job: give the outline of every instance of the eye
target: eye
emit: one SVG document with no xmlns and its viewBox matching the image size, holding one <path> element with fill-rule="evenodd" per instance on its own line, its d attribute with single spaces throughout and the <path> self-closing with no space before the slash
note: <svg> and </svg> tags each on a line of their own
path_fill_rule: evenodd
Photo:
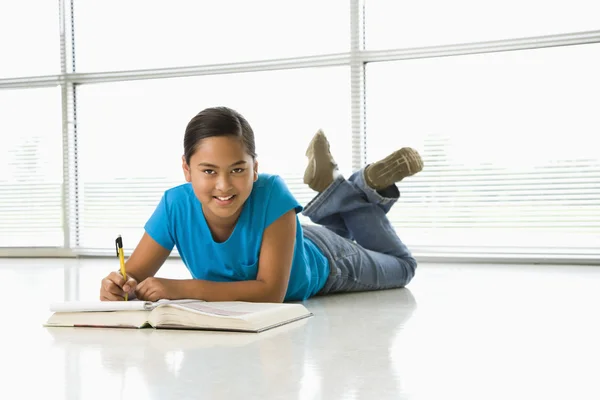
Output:
<svg viewBox="0 0 600 400">
<path fill-rule="evenodd" d="M 203 170 L 204 173 L 210 175 L 214 174 L 215 172 L 214 170 L 210 169 L 207 169 Z"/>
<path fill-rule="evenodd" d="M 232 170 L 232 172 L 238 174 L 243 172 L 246 170 L 243 168 L 236 168 Z"/>
</svg>

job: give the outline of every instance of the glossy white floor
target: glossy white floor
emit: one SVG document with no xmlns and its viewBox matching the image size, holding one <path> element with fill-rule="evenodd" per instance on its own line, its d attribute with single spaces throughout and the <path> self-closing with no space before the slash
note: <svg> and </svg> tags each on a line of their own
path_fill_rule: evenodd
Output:
<svg viewBox="0 0 600 400">
<path fill-rule="evenodd" d="M 1 259 L 0 264 L 0 287 L 3 298 L 0 350 L 0 398 L 109 399 L 337 399 L 600 399 L 600 267 L 570 266 L 420 264 L 417 276 L 407 289 L 314 298 L 305 303 L 315 316 L 305 322 L 256 335 L 182 331 L 43 328 L 49 302 L 66 299 L 96 299 L 100 278 L 115 266 L 114 260 Z M 170 261 L 161 271 L 162 276 L 181 277 L 188 276 L 177 261 Z"/>
</svg>

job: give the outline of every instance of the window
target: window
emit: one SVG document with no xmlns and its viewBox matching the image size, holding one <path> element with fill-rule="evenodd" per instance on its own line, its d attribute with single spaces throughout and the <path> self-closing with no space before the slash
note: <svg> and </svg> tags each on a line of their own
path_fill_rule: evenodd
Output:
<svg viewBox="0 0 600 400">
<path fill-rule="evenodd" d="M 365 0 L 366 46 L 368 50 L 376 50 L 412 47 L 445 45 L 472 42 L 498 40 L 598 30 L 597 0 L 548 1 L 538 0 L 521 1 L 517 0 L 497 1 L 493 2 L 472 0 L 442 1 L 432 0 L 413 1 L 376 0 Z"/>
<path fill-rule="evenodd" d="M 60 91 L 57 87 L 21 90 L 0 90 L 0 110 L 4 111 L 0 120 L 0 218 L 0 247 L 61 247 L 64 243 L 62 215 L 62 181 L 62 141 L 60 99 Z"/>
<path fill-rule="evenodd" d="M 105 2 L 27 0 L 0 5 L 0 50 L 0 212 L 0 255 L 28 253 L 57 255 L 72 251 L 83 255 L 112 254 L 115 235 L 124 235 L 126 254 L 138 243 L 146 222 L 166 189 L 184 182 L 181 166 L 184 129 L 191 117 L 208 106 L 225 105 L 239 110 L 255 129 L 260 170 L 281 175 L 302 205 L 316 194 L 303 183 L 306 145 L 318 129 L 324 129 L 342 173 L 348 177 L 361 162 L 372 162 L 405 145 L 417 148 L 425 159 L 425 171 L 400 183 L 402 196 L 389 215 L 398 232 L 417 256 L 479 255 L 483 258 L 529 257 L 597 260 L 600 231 L 600 158 L 594 136 L 599 130 L 595 99 L 600 88 L 600 40 L 595 1 L 548 2 L 511 0 L 496 4 L 464 0 L 450 3 L 440 1 L 402 2 L 380 0 L 279 2 L 275 0 L 200 2 L 190 0 Z"/>
<path fill-rule="evenodd" d="M 401 183 L 402 197 L 389 216 L 407 243 L 423 249 L 454 252 L 467 246 L 473 251 L 487 251 L 493 247 L 542 248 L 546 251 L 577 251 L 598 246 L 600 230 L 600 156 L 597 150 L 597 133 L 600 129 L 594 98 L 600 89 L 600 79 L 596 71 L 600 69 L 599 44 L 511 52 L 367 64 L 367 117 L 368 159 L 373 162 L 394 148 L 413 146 L 421 152 L 425 165 L 423 172 Z"/>
<path fill-rule="evenodd" d="M 185 182 L 181 166 L 183 150 L 183 135 L 187 124 L 194 115 L 206 107 L 225 105 L 237 110 L 247 118 L 255 133 L 260 171 L 281 175 L 302 204 L 306 204 L 314 194 L 302 181 L 306 163 L 305 148 L 319 127 L 330 133 L 333 150 L 342 170 L 349 171 L 351 167 L 351 140 L 349 108 L 349 68 L 334 67 L 233 74 L 159 80 L 134 81 L 82 86 L 78 87 L 79 185 L 81 214 L 79 232 L 80 249 L 111 250 L 117 233 L 123 235 L 126 247 L 133 248 L 141 237 L 144 225 L 166 189 Z"/>
<path fill-rule="evenodd" d="M 48 75 L 60 73 L 60 47 L 59 24 L 57 2 L 42 0 L 27 0 L 23 1 L 8 1 L 0 3 L 0 53 L 2 57 L 0 64 L 0 79 L 27 76 Z"/>
<path fill-rule="evenodd" d="M 246 1 L 242 0 L 206 1 L 125 1 L 108 0 L 101 2 L 76 2 L 75 7 L 77 68 L 78 72 L 143 69 L 234 62 L 347 52 L 349 48 L 349 2 L 345 0 L 286 2 L 271 0 Z"/>
</svg>

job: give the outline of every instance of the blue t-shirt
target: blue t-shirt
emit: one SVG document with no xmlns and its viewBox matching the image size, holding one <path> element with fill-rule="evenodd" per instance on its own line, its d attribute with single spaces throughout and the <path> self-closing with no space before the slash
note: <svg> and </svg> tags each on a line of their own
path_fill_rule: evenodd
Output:
<svg viewBox="0 0 600 400">
<path fill-rule="evenodd" d="M 264 232 L 267 227 L 285 213 L 294 208 L 297 213 L 303 210 L 282 179 L 278 175 L 259 174 L 258 180 L 254 182 L 252 191 L 243 208 L 235 227 L 229 238 L 223 243 L 215 242 L 205 219 L 201 205 L 194 193 L 190 183 L 183 184 L 167 190 L 145 227 L 147 233 L 164 248 L 171 250 L 176 246 L 181 257 L 193 278 L 214 281 L 236 281 L 256 279 L 258 270 L 259 254 Z M 325 285 L 329 272 L 328 260 L 314 243 L 304 236 L 302 227 L 296 214 L 296 240 L 290 278 L 284 301 L 293 301 L 304 300 L 314 295 Z"/>
</svg>

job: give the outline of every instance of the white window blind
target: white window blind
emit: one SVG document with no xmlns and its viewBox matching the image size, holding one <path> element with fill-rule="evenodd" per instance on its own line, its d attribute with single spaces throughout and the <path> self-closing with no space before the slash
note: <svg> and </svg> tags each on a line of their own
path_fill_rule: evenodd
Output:
<svg viewBox="0 0 600 400">
<path fill-rule="evenodd" d="M 38 89 L 0 90 L 0 247 L 61 247 L 64 243 L 62 213 L 62 195 L 63 195 L 61 110 L 60 88 L 39 88 Z"/>
<path fill-rule="evenodd" d="M 125 70 L 188 66 L 305 56 L 349 52 L 349 0 L 343 0 L 285 2 L 274 0 L 232 0 L 210 1 L 182 0 L 168 2 L 163 1 L 130 0 L 126 1 L 109 0 L 100 2 L 75 2 L 75 20 L 77 67 L 78 72 Z"/>
<path fill-rule="evenodd" d="M 381 50 L 480 42 L 598 30 L 598 0 L 549 1 L 539 0 L 509 0 L 497 1 L 459 0 L 450 1 L 428 0 L 413 1 L 381 0 L 365 0 L 366 46 L 367 50 Z"/>
<path fill-rule="evenodd" d="M 423 254 L 492 253 L 560 255 L 598 255 L 600 244 L 600 153 L 598 149 L 599 122 L 597 96 L 600 91 L 600 44 L 523 51 L 367 64 L 367 116 L 368 160 L 374 161 L 394 148 L 413 146 L 421 152 L 425 165 L 423 172 L 401 183 L 402 198 L 390 215 L 402 238 Z"/>
<path fill-rule="evenodd" d="M 306 160 L 305 149 L 315 132 L 321 128 L 330 134 L 332 146 L 342 169 L 349 172 L 351 164 L 350 97 L 349 70 L 346 66 L 275 71 L 112 83 L 79 86 L 77 92 L 78 117 L 79 221 L 73 221 L 72 232 L 77 232 L 76 250 L 81 253 L 114 252 L 114 240 L 117 234 L 123 235 L 125 249 L 131 252 L 143 233 L 143 226 L 157 205 L 164 190 L 184 182 L 181 160 L 185 127 L 193 116 L 206 107 L 225 105 L 236 109 L 246 117 L 254 129 L 260 170 L 281 175 L 302 204 L 306 204 L 314 194 L 302 181 Z"/>
<path fill-rule="evenodd" d="M 595 102 L 599 88 L 600 42 L 594 0 L 565 2 L 509 1 L 493 5 L 464 0 L 449 5 L 438 1 L 410 3 L 384 0 L 342 0 L 288 4 L 272 0 L 207 2 L 52 2 L 29 0 L 0 5 L 0 51 L 4 56 L 0 65 L 0 254 L 7 247 L 60 247 L 68 244 L 79 254 L 113 253 L 114 237 L 123 234 L 127 253 L 137 244 L 147 220 L 165 189 L 184 182 L 180 164 L 184 126 L 194 114 L 207 106 L 228 105 L 243 113 L 255 129 L 261 171 L 280 173 L 303 205 L 315 194 L 302 183 L 306 145 L 317 129 L 324 129 L 332 144 L 333 153 L 345 174 L 351 174 L 351 162 L 373 161 L 400 147 L 409 145 L 421 150 L 426 163 L 424 172 L 401 183 L 402 197 L 389 215 L 401 236 L 417 253 L 453 256 L 467 253 L 501 257 L 522 254 L 543 259 L 590 257 L 600 259 L 599 160 L 595 135 L 600 131 Z M 575 43 L 581 45 L 472 55 L 466 53 Z M 67 131 L 68 161 L 63 163 L 63 129 Z M 67 87 L 63 111 L 57 82 Z M 560 37 L 527 38 L 532 35 L 564 34 Z M 70 177 L 67 194 L 61 177 Z M 507 40 L 499 43 L 479 43 L 487 40 Z M 62 53 L 58 42 L 64 36 Z"/>
<path fill-rule="evenodd" d="M 1 57 L 0 66 L 0 79 L 5 78 L 56 74 L 60 72 L 59 20 L 58 15 L 58 2 L 43 0 L 25 0 L 21 1 L 0 1 L 0 53 Z"/>
</svg>

